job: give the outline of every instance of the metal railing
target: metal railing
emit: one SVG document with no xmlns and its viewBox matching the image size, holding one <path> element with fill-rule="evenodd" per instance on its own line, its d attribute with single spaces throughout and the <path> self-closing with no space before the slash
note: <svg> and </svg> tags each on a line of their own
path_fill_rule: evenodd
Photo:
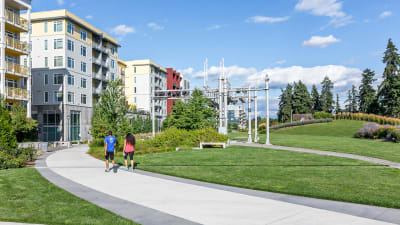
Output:
<svg viewBox="0 0 400 225">
<path fill-rule="evenodd" d="M 100 87 L 96 88 L 93 88 L 93 94 L 98 94 L 99 96 L 102 92 L 102 88 Z"/>
<path fill-rule="evenodd" d="M 19 98 L 28 99 L 29 95 L 28 94 L 28 90 L 26 89 L 17 88 L 11 87 L 7 87 L 6 91 L 6 95 L 9 97 L 15 98 Z"/>
<path fill-rule="evenodd" d="M 6 43 L 7 47 L 12 48 L 14 48 L 23 51 L 28 52 L 29 50 L 29 44 L 26 42 L 21 41 L 11 37 L 7 36 L 6 39 Z"/>
<path fill-rule="evenodd" d="M 102 75 L 101 71 L 96 72 L 94 71 L 93 70 L 92 75 L 93 78 L 101 80 L 102 79 Z"/>
<path fill-rule="evenodd" d="M 26 75 L 28 76 L 29 74 L 29 67 L 11 62 L 6 61 L 6 72 L 10 73 L 14 73 Z"/>
<path fill-rule="evenodd" d="M 94 41 L 92 43 L 92 47 L 96 49 L 101 50 L 102 49 L 101 45 L 102 44 Z"/>
<path fill-rule="evenodd" d="M 10 22 L 20 26 L 28 30 L 29 26 L 28 21 L 25 19 L 21 17 L 17 14 L 8 10 L 5 10 L 5 14 L 6 20 Z"/>
<path fill-rule="evenodd" d="M 93 57 L 93 63 L 95 63 L 99 65 L 102 65 L 102 61 L 101 57 Z"/>
</svg>

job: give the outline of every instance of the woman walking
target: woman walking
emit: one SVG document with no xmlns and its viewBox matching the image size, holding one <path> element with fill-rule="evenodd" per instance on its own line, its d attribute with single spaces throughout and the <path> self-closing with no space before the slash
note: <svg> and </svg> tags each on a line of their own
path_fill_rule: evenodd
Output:
<svg viewBox="0 0 400 225">
<path fill-rule="evenodd" d="M 134 136 L 130 133 L 128 133 L 125 139 L 124 146 L 124 154 L 125 166 L 127 170 L 132 171 L 133 171 L 134 167 L 133 156 L 134 156 L 135 144 L 136 141 Z M 131 168 L 130 170 L 127 164 L 127 160 L 128 154 L 131 162 Z"/>
</svg>

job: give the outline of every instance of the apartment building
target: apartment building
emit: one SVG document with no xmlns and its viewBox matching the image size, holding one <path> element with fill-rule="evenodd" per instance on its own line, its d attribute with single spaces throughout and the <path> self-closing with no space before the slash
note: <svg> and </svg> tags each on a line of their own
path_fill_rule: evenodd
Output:
<svg viewBox="0 0 400 225">
<path fill-rule="evenodd" d="M 246 114 L 243 106 L 241 105 L 228 105 L 228 122 L 231 123 L 236 123 L 238 124 L 240 129 L 242 129 L 246 128 Z"/>
<path fill-rule="evenodd" d="M 27 107 L 27 116 L 31 118 L 31 72 L 27 61 L 23 60 L 24 56 L 29 58 L 30 50 L 30 26 L 31 4 L 31 0 L 2 0 L 0 3 L 0 81 L 0 95 L 5 98 L 8 108 L 13 104 L 21 104 Z M 25 18 L 20 16 L 21 12 L 26 14 Z M 26 40 L 26 41 L 21 40 L 24 35 Z"/>
<path fill-rule="evenodd" d="M 152 61 L 152 60 L 147 59 L 143 60 L 126 61 L 127 68 L 125 78 L 125 95 L 127 99 L 128 105 L 135 106 L 137 111 L 142 111 L 146 113 L 152 113 L 152 106 L 151 97 L 154 90 L 167 90 L 167 70 L 163 67 Z M 167 112 L 166 101 L 158 99 L 155 101 L 155 105 L 154 109 L 157 122 L 157 127 L 160 128 L 163 121 L 166 117 Z"/>
<path fill-rule="evenodd" d="M 176 97 L 180 96 L 180 93 L 178 92 L 172 92 L 175 90 L 180 90 L 181 88 L 180 84 L 181 82 L 181 74 L 173 69 L 174 68 L 167 68 L 167 88 L 168 90 L 172 90 L 173 91 L 169 93 L 169 97 Z M 172 106 L 174 105 L 175 99 L 168 99 L 167 102 L 167 114 L 173 113 L 172 112 Z"/>
<path fill-rule="evenodd" d="M 31 40 L 32 44 L 32 50 L 31 54 L 33 83 L 32 88 L 32 115 L 39 123 L 39 136 L 42 141 L 84 141 L 90 139 L 90 129 L 93 107 L 100 95 L 107 86 L 107 82 L 118 78 L 118 41 L 67 10 L 55 10 L 51 11 L 36 12 L 31 14 L 32 28 Z"/>
<path fill-rule="evenodd" d="M 125 96 L 125 75 L 127 66 L 126 62 L 121 59 L 118 59 L 118 78 L 121 79 L 122 83 L 122 87 L 123 89 L 122 91 Z"/>
</svg>

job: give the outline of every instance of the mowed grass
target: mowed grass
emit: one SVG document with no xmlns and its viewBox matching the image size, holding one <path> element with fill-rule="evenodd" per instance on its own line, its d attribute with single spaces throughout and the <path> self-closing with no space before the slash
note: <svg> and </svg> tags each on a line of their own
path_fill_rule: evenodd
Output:
<svg viewBox="0 0 400 225">
<path fill-rule="evenodd" d="M 346 153 L 354 154 L 384 159 L 396 162 L 400 162 L 400 144 L 389 142 L 383 142 L 372 140 L 353 138 L 354 134 L 361 128 L 364 126 L 365 122 L 361 121 L 343 120 L 338 120 L 328 123 L 314 124 L 277 130 L 272 130 L 270 138 L 272 144 L 284 146 L 305 148 Z M 229 139 L 247 140 L 247 133 L 242 132 L 238 133 L 229 133 Z M 260 142 L 265 144 L 265 134 L 260 134 Z"/>
<path fill-rule="evenodd" d="M 253 189 L 319 198 L 396 208 L 400 208 L 400 170 L 386 167 L 377 167 L 370 163 L 350 159 L 304 153 L 283 151 L 248 147 L 232 146 L 225 149 L 215 149 L 191 150 L 135 156 L 135 161 L 139 163 L 137 168 L 150 171 L 175 176 L 221 184 Z"/>
<path fill-rule="evenodd" d="M 137 224 L 77 197 L 55 186 L 45 179 L 33 168 L 23 168 L 21 169 L 0 170 L 0 221 L 6 221 L 32 223 L 47 224 L 71 224 L 75 225 L 86 224 L 115 224 L 128 225 Z"/>
</svg>

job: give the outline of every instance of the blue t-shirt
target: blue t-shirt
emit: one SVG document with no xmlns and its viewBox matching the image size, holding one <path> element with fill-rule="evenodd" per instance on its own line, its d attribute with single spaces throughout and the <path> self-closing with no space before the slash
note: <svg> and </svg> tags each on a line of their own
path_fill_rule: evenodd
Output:
<svg viewBox="0 0 400 225">
<path fill-rule="evenodd" d="M 104 143 L 107 143 L 107 152 L 114 152 L 114 145 L 116 142 L 116 138 L 113 136 L 109 136 L 105 138 Z"/>
</svg>

